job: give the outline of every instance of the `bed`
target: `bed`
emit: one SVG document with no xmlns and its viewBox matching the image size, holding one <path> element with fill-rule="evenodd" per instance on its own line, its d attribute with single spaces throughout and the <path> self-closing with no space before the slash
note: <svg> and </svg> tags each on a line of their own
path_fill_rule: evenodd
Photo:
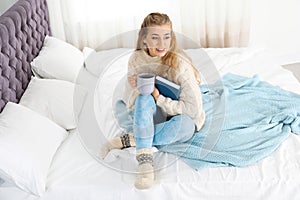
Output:
<svg viewBox="0 0 300 200">
<path fill-rule="evenodd" d="M 299 199 L 300 171 L 300 137 L 292 133 L 286 134 L 281 143 L 271 152 L 253 163 L 242 166 L 211 166 L 196 170 L 174 154 L 155 149 L 156 180 L 154 186 L 148 190 L 137 190 L 134 186 L 136 172 L 135 149 L 112 150 L 105 159 L 100 158 L 99 149 L 106 140 L 124 132 L 123 128 L 118 125 L 114 106 L 120 96 L 126 77 L 126 65 L 133 48 L 120 48 L 97 51 L 87 48 L 82 51 L 67 43 L 52 37 L 46 0 L 20 0 L 0 17 L 1 114 L 0 119 L 0 200 L 24 200 L 119 199 L 291 199 Z M 253 48 L 194 48 L 185 50 L 199 68 L 206 84 L 210 84 L 229 73 L 250 78 L 256 75 L 262 80 L 293 94 L 300 94 L 300 84 L 291 72 L 281 67 L 275 60 L 273 56 L 263 49 Z"/>
</svg>

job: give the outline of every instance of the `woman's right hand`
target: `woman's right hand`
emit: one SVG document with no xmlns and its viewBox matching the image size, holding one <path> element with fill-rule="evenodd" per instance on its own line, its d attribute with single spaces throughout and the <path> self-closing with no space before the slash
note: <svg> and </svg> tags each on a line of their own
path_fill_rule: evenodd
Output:
<svg viewBox="0 0 300 200">
<path fill-rule="evenodd" d="M 152 93 L 153 98 L 154 96 L 155 101 L 157 101 L 159 94 L 160 94 L 158 89 L 155 87 L 153 92 Z"/>
<path fill-rule="evenodd" d="M 137 86 L 137 75 L 135 74 L 136 75 L 128 76 L 128 81 L 130 85 L 132 88 L 136 88 Z"/>
</svg>

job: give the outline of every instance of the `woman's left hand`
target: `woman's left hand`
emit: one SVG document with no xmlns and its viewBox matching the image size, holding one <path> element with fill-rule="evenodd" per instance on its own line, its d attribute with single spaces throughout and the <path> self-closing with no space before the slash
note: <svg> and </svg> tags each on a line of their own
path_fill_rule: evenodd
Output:
<svg viewBox="0 0 300 200">
<path fill-rule="evenodd" d="M 134 75 L 128 76 L 128 81 L 130 85 L 132 88 L 136 88 L 137 86 L 137 76 L 135 73 Z"/>
<path fill-rule="evenodd" d="M 155 101 L 157 101 L 159 94 L 160 94 L 158 89 L 155 87 L 153 92 L 152 93 L 153 98 L 154 96 Z"/>
</svg>

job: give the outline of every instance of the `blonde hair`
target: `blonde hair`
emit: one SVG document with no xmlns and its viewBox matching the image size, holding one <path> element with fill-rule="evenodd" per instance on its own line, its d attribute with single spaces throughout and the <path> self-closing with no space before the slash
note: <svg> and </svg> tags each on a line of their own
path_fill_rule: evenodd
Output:
<svg viewBox="0 0 300 200">
<path fill-rule="evenodd" d="M 199 73 L 197 69 L 193 64 L 191 59 L 184 51 L 179 48 L 178 47 L 176 37 L 174 32 L 172 28 L 172 23 L 168 15 L 161 13 L 155 12 L 147 15 L 144 19 L 139 32 L 138 37 L 136 50 L 143 50 L 149 54 L 149 50 L 148 49 L 145 45 L 143 41 L 148 33 L 148 27 L 158 26 L 165 25 L 169 25 L 171 30 L 171 39 L 169 51 L 162 57 L 162 64 L 165 65 L 170 66 L 175 72 L 178 68 L 178 55 L 182 55 L 185 59 L 186 58 L 193 68 L 194 72 L 194 74 L 199 83 L 201 82 Z"/>
</svg>

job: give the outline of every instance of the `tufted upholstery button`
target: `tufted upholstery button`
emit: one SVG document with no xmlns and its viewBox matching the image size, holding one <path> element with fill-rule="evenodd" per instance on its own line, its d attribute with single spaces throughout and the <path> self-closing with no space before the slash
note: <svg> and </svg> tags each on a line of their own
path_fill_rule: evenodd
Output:
<svg viewBox="0 0 300 200">
<path fill-rule="evenodd" d="M 47 8 L 47 0 L 19 0 L 0 17 L 0 113 L 8 101 L 18 102 L 26 89 L 32 75 L 30 63 L 38 54 L 39 50 L 42 48 L 43 40 L 46 35 L 50 35 L 49 15 Z"/>
</svg>

